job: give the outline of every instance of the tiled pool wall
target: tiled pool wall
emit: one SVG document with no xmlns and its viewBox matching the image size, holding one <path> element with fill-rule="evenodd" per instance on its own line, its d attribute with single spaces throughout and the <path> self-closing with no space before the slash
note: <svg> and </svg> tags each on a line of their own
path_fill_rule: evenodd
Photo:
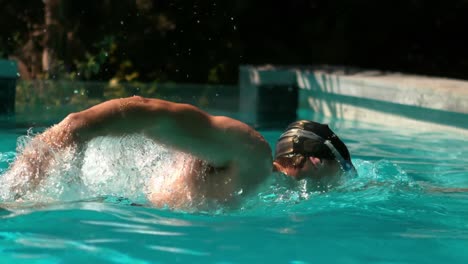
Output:
<svg viewBox="0 0 468 264">
<path fill-rule="evenodd" d="M 297 107 L 303 109 L 309 109 L 316 113 L 326 116 L 360 122 L 391 126 L 404 126 L 424 131 L 444 130 L 460 132 L 468 135 L 468 82 L 466 81 L 374 71 L 368 71 L 335 67 L 303 67 L 243 66 L 240 70 L 240 110 L 250 123 L 254 123 L 261 119 L 263 115 L 256 103 L 260 102 L 258 89 L 275 86 L 290 90 L 298 89 L 298 98 Z M 287 95 L 280 98 L 284 104 L 294 104 Z M 271 113 L 278 111 L 272 106 Z"/>
</svg>

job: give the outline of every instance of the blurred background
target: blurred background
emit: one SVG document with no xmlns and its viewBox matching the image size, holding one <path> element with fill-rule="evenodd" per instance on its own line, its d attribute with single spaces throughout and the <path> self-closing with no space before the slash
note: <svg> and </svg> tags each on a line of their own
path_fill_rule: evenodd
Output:
<svg viewBox="0 0 468 264">
<path fill-rule="evenodd" d="M 171 0 L 30 0 L 14 1 L 0 0 L 0 58 L 17 60 L 20 75 L 23 80 L 41 79 L 128 82 L 162 82 L 226 84 L 235 84 L 238 80 L 239 64 L 310 65 L 336 65 L 464 79 L 468 79 L 468 41 L 466 37 L 468 25 L 468 0 L 433 1 L 411 0 L 376 1 L 372 0 L 280 0 L 193 1 Z"/>
</svg>

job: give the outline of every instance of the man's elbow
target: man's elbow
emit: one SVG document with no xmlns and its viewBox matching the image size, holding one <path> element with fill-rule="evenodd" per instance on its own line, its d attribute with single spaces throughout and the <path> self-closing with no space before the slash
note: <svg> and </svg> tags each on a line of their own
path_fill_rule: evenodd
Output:
<svg viewBox="0 0 468 264">
<path fill-rule="evenodd" d="M 170 110 L 174 107 L 174 103 L 158 99 L 141 97 L 142 96 L 133 96 L 126 98 L 120 99 L 119 106 L 120 110 L 124 112 L 143 114 L 148 113 L 157 114 L 158 112 Z"/>
<path fill-rule="evenodd" d="M 151 100 L 148 98 L 143 97 L 141 96 L 136 95 L 122 99 L 132 103 L 147 103 Z"/>
<path fill-rule="evenodd" d="M 84 128 L 85 122 L 83 119 L 82 114 L 79 112 L 75 113 L 71 113 L 58 125 L 62 125 L 65 130 L 66 128 L 70 132 L 74 134 L 78 132 Z"/>
</svg>

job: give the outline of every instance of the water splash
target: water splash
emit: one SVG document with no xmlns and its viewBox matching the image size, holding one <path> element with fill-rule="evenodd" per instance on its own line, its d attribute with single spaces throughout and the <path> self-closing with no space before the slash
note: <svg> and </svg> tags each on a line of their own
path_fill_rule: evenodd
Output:
<svg viewBox="0 0 468 264">
<path fill-rule="evenodd" d="M 381 160 L 374 162 L 359 160 L 355 160 L 354 163 L 358 172 L 358 175 L 345 175 L 338 186 L 326 192 L 318 190 L 313 186 L 309 186 L 310 182 L 305 181 L 295 182 L 290 180 L 285 176 L 278 173 L 262 186 L 257 194 L 246 201 L 240 213 L 248 215 L 274 215 L 314 213 L 347 208 L 351 208 L 363 210 L 375 210 L 380 204 L 401 198 L 410 200 L 415 196 L 419 195 L 422 188 L 416 181 L 412 180 L 404 170 L 399 166 L 387 160 Z"/>
<path fill-rule="evenodd" d="M 94 139 L 81 149 L 72 149 L 53 153 L 53 161 L 39 187 L 33 190 L 27 180 L 34 175 L 26 175 L 22 188 L 31 190 L 21 197 L 22 201 L 34 201 L 40 203 L 46 202 L 79 200 L 91 197 L 111 196 L 124 197 L 133 201 L 146 203 L 147 186 L 150 178 L 156 175 L 164 179 L 169 178 L 169 173 L 174 165 L 174 156 L 178 154 L 142 136 L 135 135 L 121 138 L 102 137 Z M 18 183 L 18 178 L 13 171 L 5 171 L 1 178 L 0 199 L 4 201 L 13 201 L 15 195 L 10 191 L 11 187 Z M 34 135 L 20 136 L 17 141 L 17 153 L 21 153 L 30 142 Z M 14 157 L 14 153 L 2 153 L 0 163 L 11 163 Z"/>
<path fill-rule="evenodd" d="M 148 186 L 155 185 L 159 191 L 171 192 L 184 191 L 185 186 L 180 186 L 180 190 L 168 190 L 168 186 L 174 186 L 174 176 L 188 157 L 157 144 L 153 140 L 137 135 L 119 138 L 103 137 L 94 139 L 82 150 L 73 149 L 54 155 L 54 165 L 50 169 L 45 181 L 35 190 L 26 195 L 22 200 L 43 203 L 84 200 L 93 197 L 105 197 L 104 202 L 130 204 L 140 203 L 148 205 L 147 195 L 150 191 Z M 283 175 L 275 174 L 253 195 L 245 198 L 238 213 L 243 214 L 264 214 L 267 209 L 270 214 L 299 213 L 303 211 L 331 210 L 335 208 L 365 208 L 378 203 L 404 196 L 416 195 L 421 188 L 400 166 L 388 160 L 368 161 L 354 160 L 359 175 L 343 177 L 340 185 L 326 193 L 317 190 L 306 181 L 292 182 Z M 193 203 L 184 208 L 196 208 L 202 211 L 221 214 L 226 212 L 221 205 L 204 200 L 187 199 Z M 11 194 L 5 186 L 11 185 L 13 178 L 1 177 L 2 182 L 0 190 L 1 199 L 6 200 L 11 199 Z M 17 151 L 21 152 L 30 141 L 32 135 L 18 138 Z M 0 162 L 10 162 L 15 157 L 13 153 L 3 153 Z M 245 195 L 240 191 L 238 196 Z"/>
</svg>

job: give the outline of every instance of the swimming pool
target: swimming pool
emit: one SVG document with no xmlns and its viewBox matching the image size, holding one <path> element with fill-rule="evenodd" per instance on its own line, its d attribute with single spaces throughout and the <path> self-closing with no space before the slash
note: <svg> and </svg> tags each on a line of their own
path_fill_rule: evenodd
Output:
<svg viewBox="0 0 468 264">
<path fill-rule="evenodd" d="M 109 182 L 108 195 L 97 197 L 73 196 L 69 188 L 59 194 L 49 193 L 40 195 L 47 203 L 40 206 L 11 209 L 0 209 L 0 263 L 7 263 L 129 263 L 171 263 L 175 262 L 202 263 L 313 263 L 321 262 L 340 263 L 468 263 L 468 193 L 446 192 L 435 187 L 468 187 L 468 145 L 464 136 L 453 133 L 426 132 L 330 119 L 303 110 L 298 117 L 329 123 L 348 145 L 359 176 L 344 181 L 341 187 L 324 194 L 308 193 L 300 189 L 286 190 L 274 184 L 261 187 L 256 195 L 247 199 L 239 211 L 181 212 L 129 205 L 139 198 L 138 181 Z M 6 129 L 0 130 L 0 176 L 14 158 L 17 139 L 27 131 Z M 281 132 L 277 130 L 265 130 L 261 132 L 272 145 Z M 129 150 L 127 158 L 138 153 Z M 131 150 L 137 150 L 141 145 L 135 144 Z M 130 174 L 123 171 L 118 177 Z M 53 197 L 53 203 L 45 197 Z"/>
</svg>

